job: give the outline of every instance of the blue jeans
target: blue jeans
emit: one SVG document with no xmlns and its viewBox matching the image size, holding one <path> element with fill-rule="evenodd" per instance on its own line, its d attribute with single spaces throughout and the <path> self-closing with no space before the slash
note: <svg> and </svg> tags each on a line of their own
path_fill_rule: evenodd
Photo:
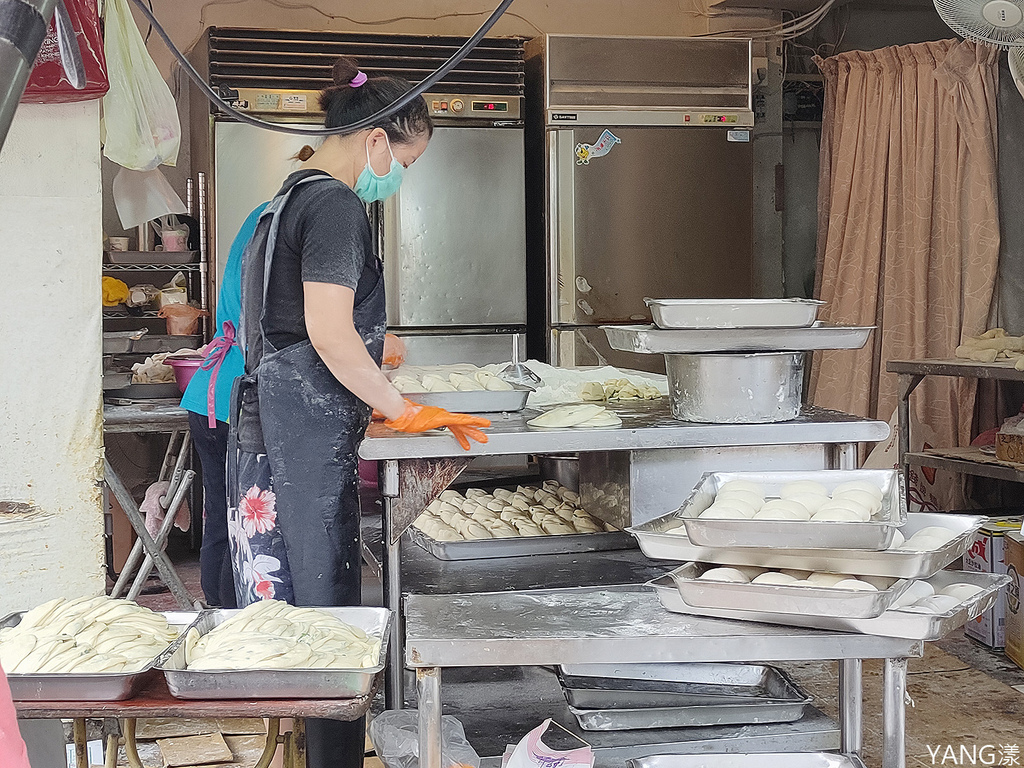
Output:
<svg viewBox="0 0 1024 768">
<path fill-rule="evenodd" d="M 201 585 L 207 604 L 213 607 L 236 608 L 236 602 L 234 585 L 228 546 L 226 470 L 228 427 L 226 423 L 218 421 L 215 428 L 211 430 L 206 416 L 189 412 L 189 422 L 193 446 L 201 462 L 204 494 L 204 518 L 202 542 L 200 552 Z"/>
</svg>

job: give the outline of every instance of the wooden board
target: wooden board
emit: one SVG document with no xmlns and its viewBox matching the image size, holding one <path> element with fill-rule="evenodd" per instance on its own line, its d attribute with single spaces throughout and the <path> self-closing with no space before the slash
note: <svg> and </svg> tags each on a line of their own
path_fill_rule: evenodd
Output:
<svg viewBox="0 0 1024 768">
<path fill-rule="evenodd" d="M 156 740 L 167 768 L 177 768 L 189 766 L 203 766 L 220 763 L 227 763 L 233 761 L 233 755 L 222 734 L 216 733 Z"/>
</svg>

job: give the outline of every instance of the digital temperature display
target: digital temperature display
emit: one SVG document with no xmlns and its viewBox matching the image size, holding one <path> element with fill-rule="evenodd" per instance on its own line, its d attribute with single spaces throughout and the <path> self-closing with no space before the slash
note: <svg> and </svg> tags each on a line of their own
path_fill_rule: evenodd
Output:
<svg viewBox="0 0 1024 768">
<path fill-rule="evenodd" d="M 508 112 L 508 102 L 494 102 L 474 101 L 472 104 L 472 111 Z"/>
</svg>

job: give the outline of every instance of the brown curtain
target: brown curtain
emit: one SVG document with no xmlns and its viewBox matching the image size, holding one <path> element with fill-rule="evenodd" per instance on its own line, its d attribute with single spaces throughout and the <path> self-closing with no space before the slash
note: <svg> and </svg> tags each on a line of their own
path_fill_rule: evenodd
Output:
<svg viewBox="0 0 1024 768">
<path fill-rule="evenodd" d="M 829 323 L 878 326 L 871 344 L 861 350 L 816 353 L 811 367 L 810 398 L 816 405 L 889 421 L 898 403 L 896 375 L 885 373 L 886 362 L 895 359 L 951 358 L 962 336 L 985 331 L 994 294 L 999 247 L 996 150 L 997 49 L 972 43 L 949 40 L 844 54 L 817 61 L 826 81 L 820 165 L 817 295 L 827 303 L 820 316 Z M 929 427 L 938 448 L 969 444 L 975 396 L 975 382 L 932 377 L 914 395 L 916 418 Z"/>
</svg>

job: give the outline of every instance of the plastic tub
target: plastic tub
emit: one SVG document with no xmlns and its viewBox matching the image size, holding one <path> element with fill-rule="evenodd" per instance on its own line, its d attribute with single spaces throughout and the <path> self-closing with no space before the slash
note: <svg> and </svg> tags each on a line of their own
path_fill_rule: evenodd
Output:
<svg viewBox="0 0 1024 768">
<path fill-rule="evenodd" d="M 166 365 L 171 366 L 174 370 L 175 380 L 180 391 L 184 393 L 189 383 L 200 366 L 203 362 L 203 358 L 197 357 L 195 358 L 168 358 L 164 361 Z"/>
</svg>

